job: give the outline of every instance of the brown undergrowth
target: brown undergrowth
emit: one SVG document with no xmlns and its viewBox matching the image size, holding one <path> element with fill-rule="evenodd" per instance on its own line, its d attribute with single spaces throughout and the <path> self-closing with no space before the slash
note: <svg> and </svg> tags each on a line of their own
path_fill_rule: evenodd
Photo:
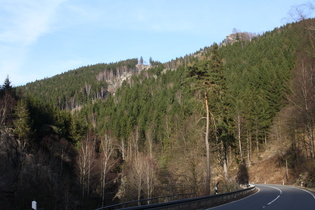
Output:
<svg viewBox="0 0 315 210">
<path fill-rule="evenodd" d="M 315 160 L 310 158 L 306 158 L 302 152 L 295 149 L 294 151 L 289 147 L 278 146 L 272 145 L 263 152 L 258 155 L 256 154 L 248 168 L 250 183 L 282 184 L 291 185 L 301 186 L 306 187 L 315 187 Z"/>
</svg>

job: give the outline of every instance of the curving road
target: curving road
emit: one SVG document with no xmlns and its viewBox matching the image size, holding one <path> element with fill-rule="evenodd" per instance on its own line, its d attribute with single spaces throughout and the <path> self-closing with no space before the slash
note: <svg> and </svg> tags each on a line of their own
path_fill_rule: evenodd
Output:
<svg viewBox="0 0 315 210">
<path fill-rule="evenodd" d="M 309 191 L 302 189 L 289 186 L 281 185 L 255 185 L 259 190 L 258 192 L 252 195 L 240 200 L 216 207 L 209 209 L 214 210 L 262 210 L 260 209 L 273 210 L 315 210 L 315 194 Z"/>
</svg>

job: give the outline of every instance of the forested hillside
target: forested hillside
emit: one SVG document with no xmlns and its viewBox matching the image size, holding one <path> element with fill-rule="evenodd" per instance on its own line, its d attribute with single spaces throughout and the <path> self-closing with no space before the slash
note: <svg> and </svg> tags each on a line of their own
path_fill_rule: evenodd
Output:
<svg viewBox="0 0 315 210">
<path fill-rule="evenodd" d="M 288 184 L 306 183 L 309 187 L 315 185 L 314 99 L 315 49 L 314 19 L 287 25 L 248 39 L 235 33 L 233 42 L 215 43 L 193 54 L 164 63 L 153 62 L 147 67 L 137 58 L 110 64 L 98 64 L 80 68 L 14 89 L 7 79 L 0 92 L 1 135 L 0 154 L 3 159 L 0 168 L 8 168 L 12 176 L 1 175 L 1 180 L 8 180 L 11 186 L 3 185 L 0 197 L 6 197 L 5 203 L 15 203 L 17 208 L 23 208 L 34 198 L 46 208 L 90 209 L 114 203 L 180 193 L 194 193 L 198 195 L 212 194 L 216 185 L 221 193 L 237 189 L 239 185 L 254 181 L 282 181 Z M 277 168 L 283 168 L 285 172 L 276 178 L 255 174 L 250 177 L 248 171 L 259 167 L 261 160 Z"/>
<path fill-rule="evenodd" d="M 114 79 L 118 78 L 124 80 L 129 74 L 136 75 L 141 71 L 141 67 L 137 67 L 138 59 L 129 59 L 131 60 L 121 61 L 116 63 L 91 65 L 72 70 L 56 76 L 27 84 L 27 85 L 19 88 L 27 95 L 34 95 L 42 100 L 53 104 L 64 110 L 71 110 L 79 107 L 82 105 L 97 99 L 105 99 L 109 92 L 113 91 L 117 87 L 110 86 L 110 82 L 114 81 L 119 82 Z"/>
</svg>

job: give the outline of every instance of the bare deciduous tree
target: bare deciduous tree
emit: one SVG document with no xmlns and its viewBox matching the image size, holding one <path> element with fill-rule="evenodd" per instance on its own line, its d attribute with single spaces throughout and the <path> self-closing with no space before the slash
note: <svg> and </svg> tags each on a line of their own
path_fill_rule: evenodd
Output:
<svg viewBox="0 0 315 210">
<path fill-rule="evenodd" d="M 104 206 L 105 202 L 105 189 L 107 185 L 107 175 L 111 169 L 112 169 L 115 164 L 115 162 L 112 158 L 114 150 L 114 147 L 113 140 L 110 136 L 106 135 L 105 136 L 101 141 L 101 179 L 102 199 L 102 206 Z"/>
<path fill-rule="evenodd" d="M 296 6 L 293 6 L 289 12 L 288 15 L 290 17 L 286 18 L 290 21 L 299 21 L 307 19 L 311 14 L 314 10 L 315 8 L 313 4 L 311 3 L 307 3 Z"/>
<path fill-rule="evenodd" d="M 144 158 L 143 156 L 144 172 L 144 178 L 145 176 L 144 183 L 145 187 L 146 195 L 148 199 L 152 198 L 152 197 L 156 183 L 157 165 L 153 158 L 149 156 L 145 156 Z"/>
<path fill-rule="evenodd" d="M 299 53 L 297 57 L 296 67 L 294 72 L 295 76 L 295 79 L 291 88 L 292 95 L 289 99 L 291 103 L 295 109 L 293 110 L 294 114 L 293 115 L 298 122 L 300 127 L 305 130 L 305 135 L 307 138 L 307 143 L 309 147 L 309 153 L 310 157 L 314 158 L 314 142 L 315 110 L 315 67 L 314 60 L 307 57 L 305 53 Z"/>
<path fill-rule="evenodd" d="M 94 166 L 95 154 L 95 148 L 94 141 L 88 138 L 82 141 L 78 151 L 77 161 L 78 171 L 79 178 L 82 190 L 81 194 L 83 198 L 89 195 L 89 190 L 90 182 L 91 172 Z"/>
<path fill-rule="evenodd" d="M 128 200 L 135 199 L 139 200 L 144 197 L 148 198 L 152 198 L 155 188 L 157 184 L 157 170 L 158 170 L 156 161 L 148 155 L 143 154 L 139 152 L 132 160 L 128 160 L 128 162 L 124 171 L 124 175 L 123 182 L 120 189 L 119 196 Z"/>
</svg>

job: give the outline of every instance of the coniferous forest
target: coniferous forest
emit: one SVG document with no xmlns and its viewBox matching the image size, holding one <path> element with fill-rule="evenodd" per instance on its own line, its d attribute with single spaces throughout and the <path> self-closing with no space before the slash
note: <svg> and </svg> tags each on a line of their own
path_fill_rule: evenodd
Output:
<svg viewBox="0 0 315 210">
<path fill-rule="evenodd" d="M 315 19 L 307 19 L 281 27 L 259 35 L 243 32 L 237 32 L 221 43 L 214 43 L 194 53 L 163 63 L 150 59 L 149 65 L 144 65 L 142 57 L 106 64 L 89 65 L 18 87 L 13 87 L 8 77 L 0 87 L 0 206 L 10 209 L 24 209 L 29 207 L 32 200 L 36 200 L 42 209 L 90 209 L 123 202 L 184 193 L 192 193 L 196 196 L 214 194 L 214 187 L 218 186 L 219 192 L 227 192 L 239 189 L 241 184 L 266 182 L 280 184 L 304 184 L 309 187 L 315 187 L 315 80 L 315 40 Z M 263 169 L 265 173 L 256 173 Z"/>
</svg>

